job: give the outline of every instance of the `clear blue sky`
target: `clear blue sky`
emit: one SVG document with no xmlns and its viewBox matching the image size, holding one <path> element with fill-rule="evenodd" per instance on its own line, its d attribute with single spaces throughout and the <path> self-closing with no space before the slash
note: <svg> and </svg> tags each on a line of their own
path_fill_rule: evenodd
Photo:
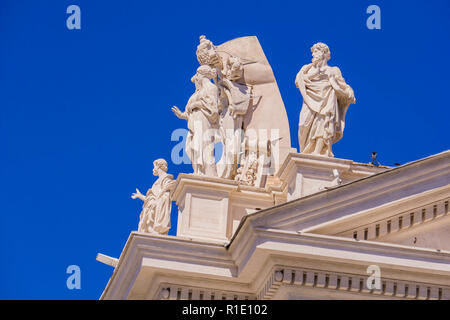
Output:
<svg viewBox="0 0 450 320">
<path fill-rule="evenodd" d="M 130 231 L 136 230 L 142 203 L 129 197 L 137 186 L 143 192 L 153 183 L 152 160 L 162 157 L 169 159 L 174 142 L 170 141 L 172 130 L 185 127 L 185 122 L 176 118 L 169 109 L 174 104 L 183 109 L 194 88 L 190 80 L 198 65 L 195 54 L 199 36 L 205 33 L 216 45 L 240 36 L 257 35 L 274 72 L 289 116 L 292 145 L 298 148 L 297 135 L 301 96 L 293 81 L 299 68 L 311 60 L 310 46 L 319 41 L 327 43 L 332 51 L 329 64 L 339 66 L 346 80 L 354 89 L 357 103 L 349 108 L 344 136 L 333 148 L 336 157 L 369 163 L 371 151 L 377 150 L 380 164 L 406 163 L 449 149 L 450 42 L 450 4 L 449 0 L 405 1 L 197 1 L 170 1 L 0 0 L 0 183 L 0 299 L 98 299 L 112 273 L 112 268 L 95 261 L 97 251 L 115 257 L 119 257 Z M 66 9 L 71 3 L 81 7 L 81 30 L 67 30 L 66 25 Z M 81 290 L 68 290 L 66 268 L 73 263 L 81 267 Z M 366 9 L 371 3 L 381 7 L 381 30 L 368 30 Z M 177 166 L 169 162 L 169 173 L 192 172 L 190 164 Z M 170 235 L 175 233 L 176 219 L 174 215 Z"/>
</svg>

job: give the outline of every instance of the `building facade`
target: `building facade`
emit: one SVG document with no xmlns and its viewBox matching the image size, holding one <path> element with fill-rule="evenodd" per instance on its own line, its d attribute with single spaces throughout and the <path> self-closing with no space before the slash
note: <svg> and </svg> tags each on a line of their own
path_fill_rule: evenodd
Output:
<svg viewBox="0 0 450 320">
<path fill-rule="evenodd" d="M 115 268 L 100 299 L 167 299 L 171 300 L 276 299 L 407 299 L 450 300 L 450 150 L 393 168 L 334 157 L 330 146 L 342 137 L 347 109 L 355 100 L 353 90 L 344 82 L 339 68 L 327 66 L 330 53 L 326 44 L 318 43 L 312 47 L 313 61 L 299 71 L 296 81 L 303 99 L 300 127 L 301 153 L 290 146 L 290 133 L 285 109 L 272 71 L 256 37 L 238 38 L 216 47 L 202 35 L 196 52 L 200 65 L 193 79 L 196 89 L 183 113 L 176 106 L 172 109 L 177 117 L 187 120 L 190 131 L 188 138 L 194 141 L 201 135 L 196 130 L 195 121 L 211 129 L 217 129 L 224 145 L 224 162 L 207 165 L 210 154 L 193 144 L 188 148 L 195 174 L 181 174 L 174 180 L 167 173 L 167 162 L 160 159 L 156 161 L 154 172 L 159 178 L 145 196 L 138 191 L 132 196 L 144 201 L 139 231 L 132 231 L 120 256 L 117 260 L 100 254 L 97 259 Z M 177 236 L 164 234 L 172 200 L 178 205 Z M 257 133 L 252 139 L 251 132 Z"/>
</svg>

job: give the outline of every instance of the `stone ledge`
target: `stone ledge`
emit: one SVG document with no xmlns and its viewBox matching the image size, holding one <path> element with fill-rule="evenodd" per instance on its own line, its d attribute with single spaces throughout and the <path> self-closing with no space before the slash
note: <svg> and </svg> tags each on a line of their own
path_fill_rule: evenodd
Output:
<svg viewBox="0 0 450 320">
<path fill-rule="evenodd" d="M 290 153 L 275 176 L 282 182 L 282 187 L 288 201 L 300 198 L 320 191 L 326 188 L 330 188 L 357 180 L 378 173 L 388 170 L 391 167 L 379 166 L 375 166 L 368 164 L 357 163 L 350 160 L 315 155 L 296 153 Z"/>
</svg>

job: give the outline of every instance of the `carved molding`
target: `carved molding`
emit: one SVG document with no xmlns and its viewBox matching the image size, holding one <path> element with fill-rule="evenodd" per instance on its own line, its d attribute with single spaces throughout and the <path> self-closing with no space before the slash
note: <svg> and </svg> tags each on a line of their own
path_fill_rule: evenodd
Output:
<svg viewBox="0 0 450 320">
<path fill-rule="evenodd" d="M 450 300 L 450 287 L 444 286 L 438 286 L 425 283 L 400 281 L 393 279 L 385 279 L 381 278 L 381 289 L 368 289 L 365 282 L 370 275 L 349 274 L 321 271 L 323 270 L 301 269 L 292 269 L 277 267 L 270 274 L 264 285 L 257 294 L 257 300 L 263 300 L 272 299 L 281 286 L 287 286 L 308 287 L 320 290 L 336 290 L 344 292 L 350 292 L 368 295 L 375 295 L 405 299 L 434 300 Z"/>
<path fill-rule="evenodd" d="M 256 296 L 252 294 L 246 293 L 242 293 L 230 291 L 222 290 L 218 290 L 210 288 L 206 288 L 186 286 L 182 286 L 174 284 L 165 283 L 161 284 L 157 297 L 154 297 L 158 300 L 255 300 Z"/>
<path fill-rule="evenodd" d="M 426 205 L 417 207 L 414 209 L 402 212 L 402 213 L 387 217 L 382 220 L 367 224 L 354 229 L 336 234 L 339 236 L 352 237 L 358 240 L 375 240 L 389 234 L 409 230 L 413 227 L 419 226 L 443 217 L 449 215 L 449 197 L 448 199 L 430 203 Z"/>
</svg>

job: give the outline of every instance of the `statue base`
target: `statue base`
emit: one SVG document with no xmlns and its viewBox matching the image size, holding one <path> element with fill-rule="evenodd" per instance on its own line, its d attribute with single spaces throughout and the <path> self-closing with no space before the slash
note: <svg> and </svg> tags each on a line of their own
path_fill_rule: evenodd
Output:
<svg viewBox="0 0 450 320">
<path fill-rule="evenodd" d="M 177 228 L 177 236 L 201 240 L 210 240 L 224 242 L 229 242 L 243 217 L 249 214 L 275 205 L 274 194 L 276 190 L 267 191 L 266 189 L 240 185 L 235 181 L 215 177 L 203 176 L 191 174 L 180 174 L 177 179 L 175 188 L 172 194 L 172 198 L 176 203 L 179 210 Z"/>
<path fill-rule="evenodd" d="M 290 153 L 287 157 L 277 173 L 277 177 L 285 184 L 283 189 L 286 191 L 286 200 L 289 201 L 344 184 L 367 177 L 374 174 L 385 171 L 391 167 L 377 166 L 371 164 L 359 163 L 349 160 L 308 154 L 296 153 Z"/>
<path fill-rule="evenodd" d="M 175 187 L 172 193 L 172 198 L 178 206 L 177 236 L 193 239 L 220 242 L 229 242 L 236 231 L 243 217 L 254 212 L 303 197 L 384 171 L 389 167 L 369 165 L 371 164 L 356 163 L 350 160 L 332 158 L 294 153 L 290 153 L 276 175 L 268 177 L 265 188 L 246 186 L 231 180 L 213 177 L 190 174 L 180 174 L 177 179 Z"/>
</svg>

